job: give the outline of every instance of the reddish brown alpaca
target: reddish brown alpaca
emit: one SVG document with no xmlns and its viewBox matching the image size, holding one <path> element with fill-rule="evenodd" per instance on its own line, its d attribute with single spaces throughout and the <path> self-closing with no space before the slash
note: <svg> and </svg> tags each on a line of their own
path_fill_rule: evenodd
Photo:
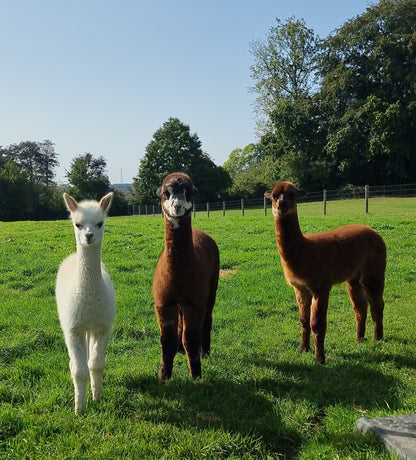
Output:
<svg viewBox="0 0 416 460">
<path fill-rule="evenodd" d="M 171 378 L 175 354 L 183 346 L 187 355 L 189 368 L 193 378 L 201 377 L 201 363 L 200 358 L 201 348 L 204 355 L 208 355 L 210 351 L 212 316 L 219 276 L 219 252 L 215 241 L 206 233 L 191 227 L 191 216 L 193 196 L 197 191 L 189 177 L 182 173 L 173 173 L 166 177 L 157 193 L 161 198 L 161 204 L 164 215 L 165 233 L 165 246 L 160 256 L 156 267 L 153 284 L 153 293 L 160 332 L 160 338 L 162 349 L 162 366 L 158 376 L 161 380 Z"/>
<path fill-rule="evenodd" d="M 326 232 L 303 235 L 300 229 L 297 212 L 297 199 L 307 194 L 297 189 L 292 182 L 278 182 L 271 192 L 264 193 L 272 202 L 272 211 L 275 222 L 276 240 L 286 280 L 294 289 L 299 307 L 302 335 L 301 351 L 310 349 L 310 335 L 311 329 L 314 337 L 316 361 L 325 363 L 324 342 L 327 325 L 327 312 L 329 296 L 332 285 L 346 281 L 350 298 L 355 312 L 356 322 L 356 338 L 358 342 L 364 340 L 368 301 L 373 321 L 375 340 L 380 340 L 383 336 L 383 315 L 384 305 L 383 296 L 386 261 L 386 249 L 383 239 L 374 231 L 365 225 L 355 224 L 343 226 Z"/>
</svg>

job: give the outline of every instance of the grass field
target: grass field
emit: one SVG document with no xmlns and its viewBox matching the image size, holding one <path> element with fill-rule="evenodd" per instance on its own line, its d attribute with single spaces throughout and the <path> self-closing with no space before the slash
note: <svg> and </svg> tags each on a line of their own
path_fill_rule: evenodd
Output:
<svg viewBox="0 0 416 460">
<path fill-rule="evenodd" d="M 369 224 L 384 237 L 388 252 L 385 297 L 385 338 L 375 344 L 370 317 L 367 326 L 367 340 L 356 345 L 354 314 L 344 285 L 334 287 L 331 293 L 326 341 L 326 366 L 315 365 L 313 352 L 299 354 L 300 324 L 293 290 L 285 283 L 275 243 L 273 220 L 270 213 L 265 218 L 260 211 L 249 210 L 244 218 L 237 212 L 207 218 L 202 213 L 193 220 L 193 226 L 206 230 L 217 240 L 220 250 L 222 271 L 214 314 L 211 356 L 202 363 L 203 380 L 194 381 L 190 378 L 185 356 L 176 356 L 172 380 L 160 384 L 156 377 L 160 361 L 159 333 L 153 308 L 151 289 L 154 266 L 163 245 L 163 220 L 159 217 L 120 217 L 107 219 L 103 252 L 103 259 L 114 283 L 117 299 L 117 317 L 108 350 L 102 401 L 95 404 L 88 398 L 86 413 L 77 417 L 73 411 L 73 390 L 68 367 L 68 358 L 57 315 L 54 294 L 55 275 L 60 261 L 75 249 L 72 227 L 68 221 L 0 223 L 0 459 L 116 459 L 121 458 L 148 459 L 275 459 L 385 459 L 392 458 L 376 438 L 356 432 L 355 421 L 362 416 L 375 417 L 416 411 L 416 308 L 416 199 L 377 199 L 367 215 L 352 202 L 331 202 L 324 217 L 321 204 L 301 204 L 299 208 L 300 223 L 304 232 L 322 231 L 351 221 Z"/>
</svg>

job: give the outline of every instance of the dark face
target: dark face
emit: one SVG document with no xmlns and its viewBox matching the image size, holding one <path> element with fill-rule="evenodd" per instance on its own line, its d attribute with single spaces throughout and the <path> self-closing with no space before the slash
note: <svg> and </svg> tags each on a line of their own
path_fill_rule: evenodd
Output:
<svg viewBox="0 0 416 460">
<path fill-rule="evenodd" d="M 298 190 L 294 184 L 288 181 L 276 183 L 271 192 L 266 192 L 264 196 L 272 201 L 272 212 L 274 217 L 278 218 L 296 213 L 297 207 L 297 200 L 302 197 L 306 195 L 306 193 L 300 190 Z"/>
<path fill-rule="evenodd" d="M 193 205 L 193 197 L 196 191 L 190 178 L 185 173 L 173 173 L 166 177 L 163 182 L 157 193 L 161 198 L 161 205 L 166 218 L 174 222 L 190 213 Z"/>
</svg>

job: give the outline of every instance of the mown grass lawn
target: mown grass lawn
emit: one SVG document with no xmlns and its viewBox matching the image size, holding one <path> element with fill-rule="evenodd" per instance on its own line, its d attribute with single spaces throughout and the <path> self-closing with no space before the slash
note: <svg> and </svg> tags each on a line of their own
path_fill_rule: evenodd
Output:
<svg viewBox="0 0 416 460">
<path fill-rule="evenodd" d="M 375 417 L 416 411 L 416 235 L 416 200 L 378 199 L 368 215 L 349 202 L 331 203 L 325 217 L 319 204 L 300 204 L 299 209 L 301 227 L 305 232 L 322 231 L 351 221 L 370 224 L 386 241 L 388 253 L 385 296 L 385 338 L 380 342 L 374 343 L 371 318 L 367 319 L 367 341 L 356 345 L 354 314 L 344 285 L 333 287 L 330 299 L 325 366 L 315 364 L 313 352 L 299 354 L 300 324 L 293 290 L 285 283 L 275 243 L 273 218 L 251 210 L 243 217 L 237 212 L 207 216 L 200 212 L 192 223 L 208 232 L 217 240 L 220 250 L 222 272 L 214 312 L 211 356 L 203 361 L 203 379 L 194 382 L 190 377 L 184 355 L 176 356 L 172 380 L 160 384 L 156 377 L 160 361 L 159 333 L 153 308 L 151 288 L 154 266 L 163 245 L 163 220 L 159 217 L 110 217 L 106 224 L 103 259 L 114 283 L 117 297 L 117 317 L 108 350 L 102 401 L 94 405 L 89 398 L 86 413 L 77 417 L 73 411 L 73 390 L 68 367 L 68 358 L 57 315 L 54 294 L 55 275 L 60 261 L 75 249 L 72 227 L 68 221 L 0 223 L 0 459 L 68 458 L 73 459 L 136 458 L 174 459 L 277 458 L 324 459 L 386 459 L 391 457 L 375 437 L 357 432 L 354 422 L 362 416 Z"/>
</svg>

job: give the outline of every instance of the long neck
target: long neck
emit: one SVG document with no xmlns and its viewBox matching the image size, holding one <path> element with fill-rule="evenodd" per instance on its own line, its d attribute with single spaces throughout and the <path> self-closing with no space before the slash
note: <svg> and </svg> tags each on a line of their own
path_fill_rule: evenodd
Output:
<svg viewBox="0 0 416 460">
<path fill-rule="evenodd" d="M 81 286 L 86 285 L 91 286 L 95 284 L 90 281 L 97 279 L 101 279 L 101 243 L 100 243 L 89 246 L 83 246 L 77 243 L 77 255 L 78 281 Z"/>
<path fill-rule="evenodd" d="M 169 220 L 165 216 L 165 249 L 168 260 L 173 264 L 177 265 L 188 263 L 190 258 L 193 257 L 193 244 L 192 235 L 191 216 L 187 216 L 187 217 L 180 219 L 177 224 Z"/>
<path fill-rule="evenodd" d="M 302 248 L 306 241 L 301 231 L 299 224 L 297 212 L 293 214 L 280 217 L 275 217 L 275 228 L 276 240 L 279 252 L 282 258 L 289 262 L 292 258 L 297 256 Z"/>
</svg>

